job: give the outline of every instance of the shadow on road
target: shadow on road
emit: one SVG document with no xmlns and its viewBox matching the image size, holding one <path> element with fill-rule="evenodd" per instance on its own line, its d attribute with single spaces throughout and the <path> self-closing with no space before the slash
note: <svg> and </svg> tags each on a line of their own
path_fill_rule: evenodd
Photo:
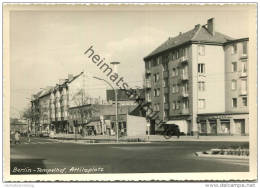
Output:
<svg viewBox="0 0 260 188">
<path fill-rule="evenodd" d="M 11 159 L 10 172 L 10 174 L 14 175 L 15 174 L 19 175 L 24 174 L 46 174 L 46 172 L 38 170 L 41 169 L 45 169 L 46 167 L 43 162 L 46 159 Z"/>
</svg>

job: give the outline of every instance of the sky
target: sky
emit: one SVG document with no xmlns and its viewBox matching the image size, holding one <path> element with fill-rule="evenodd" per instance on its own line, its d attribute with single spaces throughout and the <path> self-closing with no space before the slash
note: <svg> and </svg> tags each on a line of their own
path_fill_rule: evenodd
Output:
<svg viewBox="0 0 260 188">
<path fill-rule="evenodd" d="M 18 116 L 21 111 L 30 105 L 29 101 L 32 95 L 39 91 L 42 88 L 55 85 L 60 79 L 67 78 L 68 74 L 78 75 L 84 68 L 92 75 L 106 78 L 97 67 L 84 53 L 92 45 L 96 54 L 105 59 L 106 64 L 112 61 L 119 61 L 118 74 L 123 76 L 125 81 L 132 88 L 142 86 L 144 70 L 144 63 L 143 58 L 162 43 L 169 38 L 192 29 L 197 24 L 203 25 L 207 23 L 207 19 L 214 17 L 217 31 L 235 38 L 249 37 L 249 19 L 248 8 L 241 6 L 237 7 L 231 6 L 205 7 L 199 6 L 191 8 L 190 6 L 181 7 L 177 6 L 153 8 L 148 6 L 144 7 L 139 6 L 134 8 L 117 7 L 102 9 L 101 7 L 82 9 L 79 11 L 67 9 L 67 10 L 46 8 L 41 10 L 34 10 L 12 11 L 10 15 L 10 57 L 11 103 L 11 116 Z M 90 91 L 98 97 L 105 98 L 105 89 L 109 87 L 103 82 L 96 80 L 89 80 Z"/>
</svg>

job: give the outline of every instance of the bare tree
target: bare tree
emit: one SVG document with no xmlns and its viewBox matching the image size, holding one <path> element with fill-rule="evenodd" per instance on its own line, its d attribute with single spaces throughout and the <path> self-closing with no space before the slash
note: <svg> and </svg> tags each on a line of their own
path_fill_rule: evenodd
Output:
<svg viewBox="0 0 260 188">
<path fill-rule="evenodd" d="M 75 106 L 76 106 L 75 111 L 80 117 L 80 123 L 81 125 L 88 124 L 92 121 L 92 119 L 96 112 L 98 112 L 97 107 L 96 105 L 91 103 L 92 98 L 87 95 L 83 89 L 81 89 L 73 96 L 72 100 Z M 86 120 L 88 121 L 83 121 Z"/>
</svg>

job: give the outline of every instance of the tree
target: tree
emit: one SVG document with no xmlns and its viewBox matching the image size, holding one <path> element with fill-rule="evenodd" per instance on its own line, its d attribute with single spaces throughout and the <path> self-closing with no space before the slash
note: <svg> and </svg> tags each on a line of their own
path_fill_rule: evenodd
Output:
<svg viewBox="0 0 260 188">
<path fill-rule="evenodd" d="M 98 112 L 97 106 L 95 104 L 91 104 L 92 102 L 91 103 L 92 98 L 91 98 L 87 95 L 86 95 L 84 90 L 82 89 L 81 89 L 73 96 L 72 100 L 74 104 L 76 107 L 74 111 L 80 116 L 80 123 L 83 127 L 84 124 L 89 124 L 92 120 L 92 119 L 96 112 Z M 88 121 L 83 121 L 86 120 Z"/>
</svg>

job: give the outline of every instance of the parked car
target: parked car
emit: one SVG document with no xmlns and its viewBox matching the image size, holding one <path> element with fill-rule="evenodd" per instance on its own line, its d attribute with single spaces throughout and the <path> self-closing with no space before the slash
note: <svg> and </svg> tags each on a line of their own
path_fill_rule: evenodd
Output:
<svg viewBox="0 0 260 188">
<path fill-rule="evenodd" d="M 169 138 L 173 136 L 177 136 L 179 139 L 179 137 L 181 134 L 180 130 L 178 125 L 174 124 L 168 124 L 164 123 L 163 125 L 162 123 L 162 126 L 164 130 L 162 134 L 163 134 L 165 138 Z"/>
</svg>

